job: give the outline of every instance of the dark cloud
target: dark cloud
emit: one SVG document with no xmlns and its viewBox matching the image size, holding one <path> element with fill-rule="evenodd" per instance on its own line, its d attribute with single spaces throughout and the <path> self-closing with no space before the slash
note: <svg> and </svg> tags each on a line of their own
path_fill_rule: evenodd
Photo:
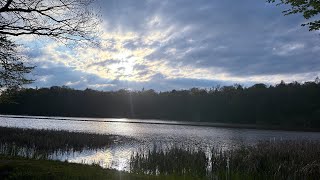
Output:
<svg viewBox="0 0 320 180">
<path fill-rule="evenodd" d="M 103 16 L 104 20 L 106 24 L 106 28 L 110 30 L 127 31 L 136 31 L 144 29 L 145 23 L 148 19 L 153 10 L 157 8 L 157 7 L 151 5 L 148 0 L 133 1 L 127 0 L 121 1 L 115 0 L 107 1 L 101 0 L 97 2 L 96 7 L 100 10 Z"/>
<path fill-rule="evenodd" d="M 147 70 L 148 68 L 148 66 L 141 64 L 135 64 L 133 67 L 134 70 Z"/>
<path fill-rule="evenodd" d="M 97 66 L 101 66 L 99 67 L 103 66 L 107 66 L 106 67 L 113 64 L 118 64 L 119 62 L 119 60 L 109 59 L 103 61 L 97 62 L 92 63 L 87 66 L 88 68 L 90 67 Z"/>
<path fill-rule="evenodd" d="M 166 59 L 174 69 L 178 64 L 183 65 L 191 65 L 197 67 L 217 67 L 223 69 L 228 73 L 237 76 L 262 75 L 285 74 L 303 73 L 311 71 L 320 71 L 320 62 L 318 59 L 320 52 L 313 52 L 312 48 L 318 44 L 320 38 L 314 33 L 310 33 L 307 28 L 301 27 L 300 26 L 304 19 L 299 15 L 285 16 L 281 13 L 286 7 L 276 6 L 263 0 L 257 1 L 252 1 L 248 0 L 242 1 L 227 0 L 221 1 L 201 0 L 197 1 L 189 0 L 160 1 L 150 0 L 133 1 L 129 0 L 116 0 L 112 1 L 103 1 L 103 7 L 107 7 L 106 11 L 103 10 L 105 20 L 109 23 L 111 30 L 132 30 L 142 35 L 155 29 L 165 30 L 174 25 L 174 30 L 170 35 L 170 40 L 160 45 L 155 43 L 153 47 L 157 49 L 154 53 L 147 57 L 150 60 Z M 297 49 L 284 56 L 279 55 L 282 48 L 278 49 L 280 44 L 289 46 L 295 43 L 302 43 L 305 47 L 301 49 Z M 135 49 L 144 44 L 139 40 L 125 43 L 125 47 L 129 49 Z M 155 17 L 159 17 L 160 21 L 154 25 L 146 26 Z M 176 50 L 175 55 L 170 51 L 173 47 Z"/>
<path fill-rule="evenodd" d="M 309 32 L 307 28 L 299 25 L 305 21 L 300 15 L 283 16 L 281 12 L 287 8 L 268 3 L 264 0 L 255 1 L 251 0 L 236 1 L 232 0 L 215 1 L 207 0 L 143 0 L 136 1 L 130 0 L 101 0 L 96 2 L 95 7 L 100 10 L 107 31 L 119 33 L 134 32 L 139 37 L 123 41 L 122 47 L 128 50 L 135 50 L 146 47 L 154 50 L 152 54 L 145 57 L 144 61 L 162 61 L 174 70 L 185 66 L 204 69 L 216 69 L 233 77 L 249 78 L 255 76 L 285 75 L 290 76 L 303 73 L 317 74 L 320 70 L 320 61 L 319 32 Z M 159 90 L 188 88 L 193 86 L 200 87 L 210 87 L 216 84 L 231 84 L 236 82 L 225 80 L 214 80 L 168 77 L 159 72 L 152 76 L 150 81 L 144 82 L 125 81 L 104 79 L 98 76 L 74 70 L 70 67 L 52 64 L 45 68 L 39 67 L 36 71 L 39 77 L 48 76 L 47 81 L 41 81 L 42 85 L 62 85 L 68 83 L 80 88 L 97 85 L 97 89 L 116 88 L 131 88 L 135 89 L 150 88 Z M 104 51 L 118 52 L 116 37 L 103 40 L 108 46 L 100 46 Z M 140 77 L 150 74 L 149 66 L 137 64 L 132 68 L 139 72 Z M 92 63 L 87 67 L 96 66 L 108 66 L 119 61 L 109 59 L 104 61 Z M 153 32 L 161 32 L 164 38 L 157 38 L 153 41 L 146 43 L 145 38 Z M 32 51 L 27 55 L 31 58 L 38 58 L 44 56 L 41 51 Z M 119 67 L 117 71 L 124 71 L 125 67 Z M 59 57 L 63 60 L 68 57 Z"/>
</svg>

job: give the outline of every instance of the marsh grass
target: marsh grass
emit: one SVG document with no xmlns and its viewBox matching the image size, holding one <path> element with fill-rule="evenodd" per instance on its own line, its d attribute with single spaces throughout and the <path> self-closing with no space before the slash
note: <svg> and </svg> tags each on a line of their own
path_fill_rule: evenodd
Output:
<svg viewBox="0 0 320 180">
<path fill-rule="evenodd" d="M 171 146 L 156 146 L 152 149 L 142 149 L 141 151 L 133 153 L 130 159 L 130 172 L 141 176 L 148 175 L 159 177 L 166 176 L 196 179 L 320 179 L 320 143 L 309 141 L 266 141 L 250 146 L 244 146 L 227 150 L 219 148 L 209 149 L 202 149 L 197 147 Z M 50 159 L 50 154 L 79 151 L 86 149 L 96 150 L 94 149 L 109 148 L 112 144 L 131 140 L 124 137 L 108 135 L 76 132 L 49 130 L 43 130 L 23 129 L 0 127 L 0 153 L 5 157 L 9 156 L 14 157 L 20 156 L 35 159 Z"/>
<path fill-rule="evenodd" d="M 185 175 L 197 177 L 201 177 L 206 175 L 206 171 L 209 162 L 204 151 L 196 151 L 189 148 L 185 149 L 180 148 L 176 147 L 172 147 L 174 148 L 164 150 L 160 148 L 161 149 L 154 148 L 146 153 L 136 153 L 131 157 L 130 162 L 130 172 L 138 174 L 161 175 Z"/>
<path fill-rule="evenodd" d="M 107 148 L 113 144 L 123 142 L 128 140 L 128 138 L 118 136 L 102 134 L 87 133 L 81 132 L 73 132 L 58 130 L 45 130 L 25 129 L 2 127 L 0 127 L 0 154 L 14 156 L 20 156 L 32 158 L 37 158 L 48 159 L 49 155 L 60 153 L 81 151 L 87 149 L 93 150 L 98 149 Z"/>
<path fill-rule="evenodd" d="M 301 141 L 280 141 L 278 142 L 261 142 L 256 145 L 228 151 L 225 152 L 222 159 L 218 160 L 213 158 L 211 162 L 220 161 L 225 164 L 229 160 L 229 170 L 234 174 L 242 174 L 253 175 L 261 177 L 266 177 L 278 179 L 320 179 L 320 146 L 319 142 Z M 213 165 L 212 167 L 217 167 Z"/>
<path fill-rule="evenodd" d="M 301 179 L 320 179 L 320 142 L 281 141 L 278 142 L 260 142 L 253 146 L 246 146 L 230 150 L 212 149 L 210 153 L 200 149 L 194 150 L 186 148 L 174 147 L 170 149 L 155 149 L 146 153 L 136 153 L 131 156 L 130 169 L 132 173 L 141 174 L 162 175 L 173 174 L 191 176 L 196 178 L 213 179 Z"/>
</svg>

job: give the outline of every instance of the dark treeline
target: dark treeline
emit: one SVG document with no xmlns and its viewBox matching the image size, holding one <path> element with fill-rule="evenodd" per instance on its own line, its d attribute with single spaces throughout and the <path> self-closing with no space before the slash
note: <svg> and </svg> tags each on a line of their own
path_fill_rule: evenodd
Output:
<svg viewBox="0 0 320 180">
<path fill-rule="evenodd" d="M 320 85 L 318 77 L 315 81 L 302 83 L 295 82 L 287 83 L 282 82 L 273 86 L 268 86 L 264 84 L 256 84 L 250 87 L 245 87 L 238 85 L 210 88 L 212 89 L 203 89 L 193 88 L 189 90 L 174 90 L 167 92 L 156 92 L 152 90 L 132 91 L 124 90 L 104 92 L 90 89 L 82 90 L 77 90 L 66 87 L 59 87 L 55 86 L 50 88 L 32 89 L 23 89 L 13 93 L 12 101 L 8 103 L 1 102 L 0 107 L 0 114 L 7 114 L 35 115 L 52 116 L 93 117 L 120 117 L 125 118 L 158 119 L 184 121 L 209 122 L 236 123 L 256 124 L 260 126 L 274 126 L 288 128 L 315 128 L 320 129 Z"/>
</svg>

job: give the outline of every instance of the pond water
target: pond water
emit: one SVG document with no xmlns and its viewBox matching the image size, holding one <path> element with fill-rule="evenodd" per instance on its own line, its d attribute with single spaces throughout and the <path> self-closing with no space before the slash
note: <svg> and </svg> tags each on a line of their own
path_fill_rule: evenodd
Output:
<svg viewBox="0 0 320 180">
<path fill-rule="evenodd" d="M 291 131 L 269 130 L 263 130 L 239 128 L 229 128 L 215 127 L 197 126 L 181 125 L 177 125 L 178 122 L 171 121 L 128 119 L 118 119 L 114 118 L 110 119 L 86 118 L 43 117 L 23 116 L 10 116 L 0 115 L 0 126 L 7 127 L 29 128 L 38 129 L 52 129 L 74 131 L 89 132 L 118 135 L 129 137 L 135 140 L 119 145 L 114 145 L 107 149 L 85 150 L 81 152 L 67 153 L 59 153 L 51 156 L 52 159 L 67 160 L 70 162 L 85 163 L 97 163 L 106 168 L 114 168 L 120 170 L 127 170 L 129 161 L 132 153 L 152 148 L 154 145 L 168 147 L 175 145 L 210 149 L 211 147 L 231 148 L 242 145 L 253 144 L 259 141 L 301 140 L 320 140 L 320 133 L 314 132 L 301 132 Z"/>
</svg>

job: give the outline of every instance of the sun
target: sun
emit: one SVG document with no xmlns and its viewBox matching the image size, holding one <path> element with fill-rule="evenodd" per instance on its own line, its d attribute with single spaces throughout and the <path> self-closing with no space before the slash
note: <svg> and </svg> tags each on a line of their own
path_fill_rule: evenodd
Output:
<svg viewBox="0 0 320 180">
<path fill-rule="evenodd" d="M 123 52 L 116 55 L 115 56 L 116 59 L 120 60 L 119 67 L 119 73 L 125 76 L 129 76 L 133 74 L 135 61 L 135 60 L 134 56 L 133 58 L 130 52 Z"/>
<path fill-rule="evenodd" d="M 123 74 L 127 76 L 131 75 L 133 74 L 134 66 L 134 61 L 131 59 L 126 59 L 126 60 L 120 63 L 124 70 L 123 69 Z"/>
</svg>

